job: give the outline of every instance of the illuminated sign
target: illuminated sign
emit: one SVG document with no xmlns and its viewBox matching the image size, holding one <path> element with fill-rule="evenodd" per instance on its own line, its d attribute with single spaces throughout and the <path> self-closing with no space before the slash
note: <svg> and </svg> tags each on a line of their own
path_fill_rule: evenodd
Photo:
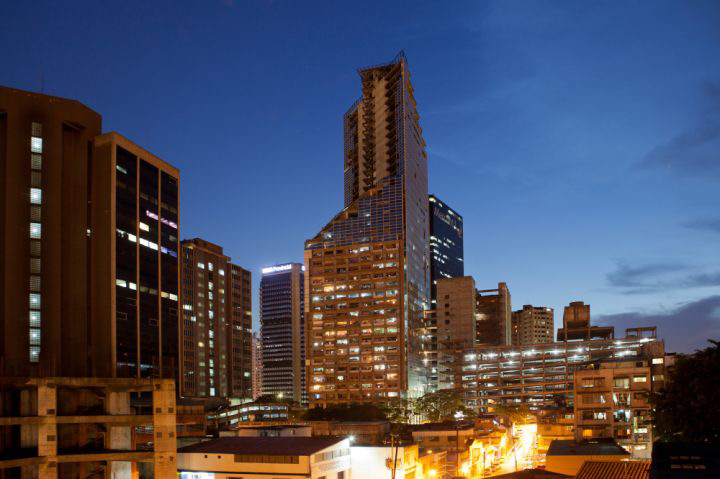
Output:
<svg viewBox="0 0 720 479">
<path fill-rule="evenodd" d="M 292 266 L 292 264 L 287 264 L 283 265 L 279 265 L 263 268 L 262 269 L 262 273 L 265 274 L 273 273 L 291 270 Z"/>
</svg>

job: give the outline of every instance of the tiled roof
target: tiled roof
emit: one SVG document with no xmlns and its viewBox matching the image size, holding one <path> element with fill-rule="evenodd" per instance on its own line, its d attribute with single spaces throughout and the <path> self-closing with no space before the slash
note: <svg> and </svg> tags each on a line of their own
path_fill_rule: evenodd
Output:
<svg viewBox="0 0 720 479">
<path fill-rule="evenodd" d="M 624 461 L 585 461 L 575 478 L 577 479 L 647 479 L 649 473 L 650 465 L 650 461 L 640 461 L 636 462 Z"/>
<path fill-rule="evenodd" d="M 565 475 L 563 474 L 541 469 L 527 469 L 525 470 L 494 476 L 493 479 L 553 479 L 572 478 L 572 476 Z"/>
<path fill-rule="evenodd" d="M 345 439 L 340 437 L 319 436 L 317 437 L 223 437 L 205 442 L 191 445 L 178 449 L 178 453 L 230 454 L 252 454 L 275 455 L 309 455 L 339 443 Z"/>
</svg>

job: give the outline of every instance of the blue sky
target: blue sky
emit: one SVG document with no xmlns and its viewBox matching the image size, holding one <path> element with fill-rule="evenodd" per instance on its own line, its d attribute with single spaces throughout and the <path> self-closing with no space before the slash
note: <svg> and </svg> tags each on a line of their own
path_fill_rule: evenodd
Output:
<svg viewBox="0 0 720 479">
<path fill-rule="evenodd" d="M 657 324 L 670 350 L 691 351 L 720 332 L 720 2 L 709 0 L 587 2 L 559 1 L 384 2 L 207 0 L 203 1 L 48 2 L 9 0 L 0 5 L 1 84 L 78 99 L 104 115 L 104 129 L 118 131 L 181 169 L 181 228 L 183 237 L 199 236 L 222 245 L 235 261 L 255 272 L 255 288 L 261 266 L 302 259 L 303 240 L 312 236 L 342 207 L 342 114 L 361 93 L 356 68 L 389 60 L 402 48 L 408 57 L 429 155 L 430 189 L 465 217 L 466 270 L 482 289 L 506 280 L 516 308 L 528 303 L 556 308 L 556 326 L 561 320 L 562 306 L 575 299 L 590 302 L 595 320 L 623 327 Z"/>
</svg>

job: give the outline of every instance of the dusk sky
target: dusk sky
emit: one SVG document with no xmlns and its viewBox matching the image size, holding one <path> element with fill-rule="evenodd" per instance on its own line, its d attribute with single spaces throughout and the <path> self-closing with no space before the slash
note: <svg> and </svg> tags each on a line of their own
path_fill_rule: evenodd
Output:
<svg viewBox="0 0 720 479">
<path fill-rule="evenodd" d="M 261 266 L 303 259 L 303 241 L 315 235 L 342 207 L 342 115 L 361 94 L 357 68 L 389 61 L 402 49 L 407 54 L 429 158 L 429 189 L 464 217 L 466 271 L 482 290 L 507 281 L 515 310 L 527 304 L 555 307 L 556 326 L 562 322 L 562 307 L 574 299 L 591 303 L 593 321 L 625 327 L 657 325 L 669 351 L 693 351 L 720 337 L 720 1 L 579 1 L 374 2 L 205 0 L 201 1 L 5 1 L 0 3 L 0 84 L 79 100 L 103 115 L 104 131 L 116 130 L 181 170 L 181 237 L 200 237 L 222 245 L 235 262 L 253 271 L 255 307 Z"/>
</svg>

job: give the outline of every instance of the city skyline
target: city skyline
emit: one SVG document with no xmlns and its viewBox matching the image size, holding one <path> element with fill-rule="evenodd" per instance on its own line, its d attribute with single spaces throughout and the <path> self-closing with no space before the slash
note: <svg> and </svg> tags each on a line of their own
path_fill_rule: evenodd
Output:
<svg viewBox="0 0 720 479">
<path fill-rule="evenodd" d="M 252 289 L 256 299 L 260 267 L 287 261 L 301 261 L 303 240 L 313 235 L 334 212 L 342 197 L 342 136 L 338 122 L 357 86 L 356 67 L 386 61 L 403 48 L 408 56 L 429 154 L 430 192 L 445 200 L 464 217 L 466 271 L 482 290 L 504 280 L 513 292 L 513 311 L 528 303 L 560 310 L 571 301 L 581 300 L 593 306 L 593 323 L 657 325 L 670 350 L 691 351 L 717 335 L 720 277 L 717 250 L 717 165 L 709 154 L 718 141 L 718 67 L 710 55 L 719 40 L 709 27 L 720 12 L 709 3 L 676 12 L 671 3 L 662 3 L 651 13 L 638 6 L 610 9 L 576 8 L 578 27 L 565 27 L 563 11 L 527 6 L 556 31 L 544 47 L 530 45 L 543 35 L 504 6 L 492 3 L 474 12 L 466 4 L 438 18 L 438 26 L 414 25 L 412 16 L 395 31 L 382 21 L 372 27 L 379 38 L 360 49 L 360 32 L 353 28 L 343 41 L 350 51 L 326 50 L 311 33 L 297 47 L 270 41 L 267 52 L 242 51 L 244 62 L 225 61 L 216 69 L 199 62 L 209 79 L 190 71 L 188 80 L 179 78 L 187 55 L 209 53 L 214 42 L 191 43 L 186 54 L 171 54 L 171 40 L 183 38 L 191 11 L 173 10 L 163 33 L 151 33 L 153 24 L 140 23 L 140 39 L 120 44 L 121 36 L 108 35 L 122 58 L 133 58 L 145 42 L 158 41 L 155 52 L 168 69 L 153 78 L 153 54 L 139 54 L 142 82 L 112 65 L 74 59 L 82 50 L 83 33 L 72 33 L 60 52 L 48 43 L 60 30 L 50 26 L 52 7 L 37 14 L 43 33 L 23 51 L 37 54 L 31 62 L 11 51 L 0 84 L 75 99 L 104 114 L 107 131 L 119 130 L 182 171 L 180 240 L 199 236 L 223 245 L 236 262 L 257 274 Z M 250 14 L 233 2 L 218 2 L 201 13 L 228 28 L 246 14 L 281 20 L 263 34 L 246 24 L 247 34 L 262 38 L 290 22 L 289 6 L 261 5 Z M 0 38 L 23 37 L 17 30 L 30 10 L 20 6 L 3 6 L 4 17 L 16 19 Z M 272 52 L 296 51 L 309 45 L 307 60 L 282 55 L 284 65 L 270 67 L 274 75 L 260 76 L 257 71 L 272 62 Z M 611 26 L 617 35 L 604 44 L 594 43 L 582 28 Z M 433 37 L 445 33 L 457 49 L 445 58 L 430 44 Z M 687 56 L 680 75 L 663 70 L 663 55 Z M 243 181 L 239 205 L 217 208 L 209 206 L 236 196 L 235 176 Z M 602 62 L 587 71 L 588 61 L 572 56 L 589 48 Z M 141 20 L 140 14 L 121 9 L 117 22 Z M 250 238 L 241 229 L 248 222 L 266 233 Z M 247 92 L 275 93 L 261 106 Z M 211 41 L 236 39 L 221 27 Z M 278 78 L 293 78 L 298 87 L 283 89 Z M 694 323 L 694 333 L 683 342 L 676 337 Z M 653 25 L 642 32 L 633 31 L 640 19 Z M 481 38 L 496 50 L 478 53 Z M 252 200 L 260 192 L 273 197 L 263 204 Z M 573 50 L 561 44 L 574 39 L 581 43 Z M 520 60 L 511 61 L 501 56 L 516 51 Z M 612 54 L 613 47 L 629 44 L 632 48 Z M 271 135 L 288 140 L 268 145 Z M 505 41 L 513 32 L 528 37 Z M 98 35 L 99 21 L 86 35 Z M 271 163 L 284 157 L 281 171 Z M 227 42 L 215 55 L 229 53 Z M 598 91 L 604 81 L 612 94 Z M 676 155 L 688 160 L 681 170 Z M 569 69 L 567 57 L 580 64 Z M 260 325 L 255 307 L 253 327 Z M 186 115 L 189 107 L 201 116 Z"/>
</svg>

